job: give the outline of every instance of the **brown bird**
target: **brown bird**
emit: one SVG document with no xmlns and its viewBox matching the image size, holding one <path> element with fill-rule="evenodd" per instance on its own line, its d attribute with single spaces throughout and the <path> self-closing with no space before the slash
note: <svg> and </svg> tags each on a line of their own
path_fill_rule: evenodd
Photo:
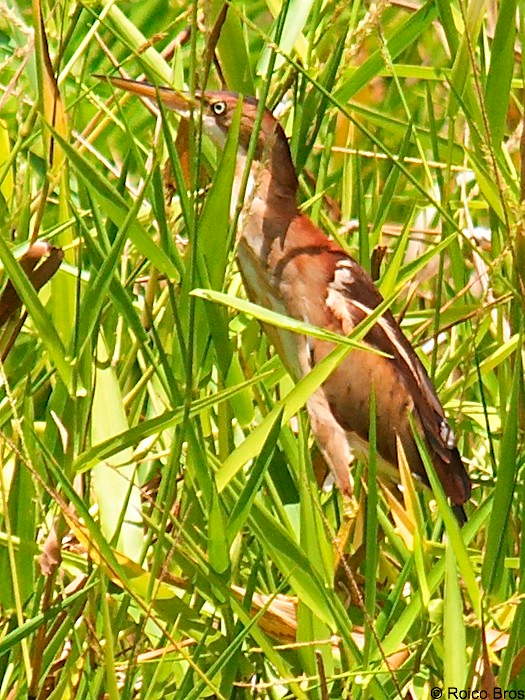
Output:
<svg viewBox="0 0 525 700">
<path fill-rule="evenodd" d="M 237 253 L 239 267 L 249 299 L 260 305 L 339 334 L 346 335 L 384 300 L 370 277 L 357 262 L 299 211 L 297 205 L 297 177 L 284 131 L 270 111 L 264 110 L 238 228 Z M 428 485 L 428 478 L 414 438 L 409 416 L 413 417 L 417 429 L 423 437 L 435 469 L 460 521 L 466 519 L 462 506 L 470 497 L 471 485 L 439 399 L 424 367 L 390 311 L 386 311 L 364 338 L 368 345 L 385 353 L 390 357 L 359 349 L 353 349 L 309 400 L 307 405 L 313 431 L 322 454 L 334 474 L 337 485 L 345 494 L 351 491 L 349 467 L 355 456 L 368 456 L 369 406 L 371 391 L 376 393 L 377 450 L 389 467 L 397 467 L 397 435 L 403 447 L 412 472 Z M 201 93 L 194 98 L 165 87 L 157 88 L 146 83 L 111 77 L 110 82 L 117 87 L 156 100 L 158 96 L 165 106 L 187 118 L 197 103 L 202 111 L 203 128 L 219 146 L 223 146 L 239 100 L 243 99 L 232 202 L 236 204 L 246 163 L 248 147 L 258 111 L 258 100 L 223 91 Z M 333 349 L 333 345 L 315 338 L 296 335 L 274 328 L 266 329 L 285 365 L 296 380 L 306 374 Z"/>
</svg>

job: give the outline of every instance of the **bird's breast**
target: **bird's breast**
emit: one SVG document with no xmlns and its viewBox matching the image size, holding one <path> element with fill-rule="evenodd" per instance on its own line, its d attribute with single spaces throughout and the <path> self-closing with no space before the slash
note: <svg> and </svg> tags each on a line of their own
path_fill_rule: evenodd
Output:
<svg viewBox="0 0 525 700">
<path fill-rule="evenodd" d="M 260 256 L 243 235 L 239 240 L 237 250 L 237 260 L 247 295 L 252 302 L 283 315 L 291 315 L 273 279 L 264 265 Z M 286 330 L 267 324 L 263 324 L 266 332 L 284 364 L 292 376 L 297 380 L 304 373 L 299 358 L 306 343 L 305 338 Z"/>
</svg>

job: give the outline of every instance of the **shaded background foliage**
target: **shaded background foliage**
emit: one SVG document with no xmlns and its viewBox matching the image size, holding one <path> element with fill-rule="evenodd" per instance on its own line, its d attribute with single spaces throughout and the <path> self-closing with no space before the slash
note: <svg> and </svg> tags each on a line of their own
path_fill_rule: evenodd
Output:
<svg viewBox="0 0 525 700">
<path fill-rule="evenodd" d="M 336 697 L 428 697 L 432 686 L 524 688 L 523 559 L 523 411 L 522 338 L 524 261 L 523 222 L 523 5 L 515 0 L 350 3 L 325 0 L 172 2 L 34 3 L 0 3 L 0 259 L 26 309 L 1 329 L 0 439 L 0 693 L 6 697 Z M 235 135 L 220 154 L 202 137 L 198 118 L 188 126 L 92 77 L 117 70 L 184 89 L 225 87 L 260 97 L 281 116 L 300 177 L 300 207 L 371 271 L 428 368 L 452 422 L 475 486 L 466 527 L 459 533 L 441 494 L 420 490 L 403 468 L 401 502 L 376 477 L 373 450 L 370 468 L 356 464 L 354 509 L 317 483 L 318 462 L 302 407 L 329 364 L 294 387 L 261 331 L 257 318 L 272 322 L 264 310 L 247 305 L 233 257 L 234 231 L 228 217 Z M 64 249 L 62 267 L 38 296 L 16 262 L 36 238 Z"/>
</svg>

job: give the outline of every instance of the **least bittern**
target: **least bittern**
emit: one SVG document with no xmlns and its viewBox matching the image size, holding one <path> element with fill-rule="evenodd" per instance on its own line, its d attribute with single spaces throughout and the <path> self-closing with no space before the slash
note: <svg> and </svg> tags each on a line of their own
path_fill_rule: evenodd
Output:
<svg viewBox="0 0 525 700">
<path fill-rule="evenodd" d="M 270 111 L 264 110 L 250 169 L 249 185 L 238 226 L 237 259 L 247 293 L 252 301 L 295 318 L 340 334 L 346 335 L 384 300 L 368 273 L 350 256 L 297 209 L 298 180 L 284 131 Z M 369 415 L 371 391 L 376 393 L 377 450 L 380 456 L 388 465 L 396 467 L 398 460 L 397 438 L 401 442 L 410 468 L 427 486 L 429 482 L 413 433 L 413 425 L 423 438 L 437 474 L 460 519 L 464 519 L 463 505 L 470 496 L 471 485 L 442 406 L 425 369 L 391 312 L 386 310 L 364 339 L 368 345 L 383 352 L 386 356 L 360 349 L 352 350 L 307 403 L 313 433 L 321 452 L 334 475 L 337 485 L 345 494 L 352 490 L 349 467 L 355 455 L 368 456 Z M 112 84 L 127 91 L 163 101 L 164 106 L 187 118 L 195 105 L 201 103 L 203 128 L 219 146 L 223 146 L 239 100 L 243 98 L 233 197 L 239 192 L 258 109 L 257 100 L 222 91 L 200 93 L 191 98 L 169 88 L 112 77 Z M 332 349 L 331 343 L 270 328 L 270 336 L 286 367 L 295 379 L 303 376 Z"/>
</svg>

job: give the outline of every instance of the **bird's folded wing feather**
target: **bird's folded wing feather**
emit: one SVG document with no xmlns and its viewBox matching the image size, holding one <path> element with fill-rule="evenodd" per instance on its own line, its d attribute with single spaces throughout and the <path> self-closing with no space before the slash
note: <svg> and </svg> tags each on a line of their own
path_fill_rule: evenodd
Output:
<svg viewBox="0 0 525 700">
<path fill-rule="evenodd" d="M 425 369 L 415 352 L 401 330 L 390 311 L 386 311 L 378 320 L 365 339 L 370 345 L 390 355 L 400 378 L 411 397 L 427 438 L 431 446 L 445 462 L 450 462 L 455 445 L 454 434 L 445 419 L 443 409 Z M 347 333 L 375 309 L 384 300 L 368 274 L 348 255 L 336 262 L 334 273 L 334 280 L 329 284 L 326 304 L 342 325 L 343 332 Z"/>
</svg>

